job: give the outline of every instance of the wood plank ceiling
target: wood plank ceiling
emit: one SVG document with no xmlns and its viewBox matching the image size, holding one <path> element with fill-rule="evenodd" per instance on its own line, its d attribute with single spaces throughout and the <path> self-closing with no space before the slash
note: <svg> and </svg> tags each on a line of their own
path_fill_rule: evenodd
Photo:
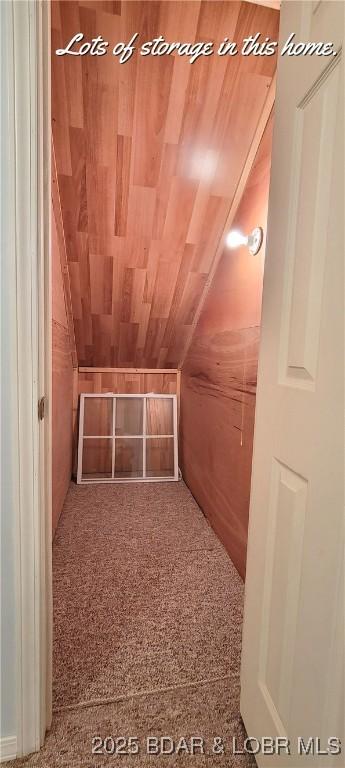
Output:
<svg viewBox="0 0 345 768">
<path fill-rule="evenodd" d="M 277 40 L 279 14 L 270 8 L 237 1 L 186 2 L 111 2 L 86 0 L 52 3 L 52 111 L 53 135 L 71 289 L 75 333 L 79 366 L 177 367 L 181 360 L 204 289 L 276 66 L 276 56 L 203 56 L 191 65 L 185 56 L 140 57 L 137 52 L 122 66 L 114 56 L 55 56 L 55 49 L 65 46 L 75 33 L 82 31 L 87 41 L 100 34 L 113 45 L 120 40 L 127 41 L 138 31 L 137 47 L 161 34 L 168 41 L 214 41 L 216 47 L 226 36 L 240 44 L 245 36 L 258 33 Z"/>
</svg>

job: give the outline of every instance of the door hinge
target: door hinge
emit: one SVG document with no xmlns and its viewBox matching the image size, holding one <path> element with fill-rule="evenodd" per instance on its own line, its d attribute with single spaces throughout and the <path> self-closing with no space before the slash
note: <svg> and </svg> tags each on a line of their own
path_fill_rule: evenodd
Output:
<svg viewBox="0 0 345 768">
<path fill-rule="evenodd" d="M 38 416 L 39 420 L 43 420 L 45 416 L 46 397 L 44 396 L 40 398 L 38 402 Z"/>
</svg>

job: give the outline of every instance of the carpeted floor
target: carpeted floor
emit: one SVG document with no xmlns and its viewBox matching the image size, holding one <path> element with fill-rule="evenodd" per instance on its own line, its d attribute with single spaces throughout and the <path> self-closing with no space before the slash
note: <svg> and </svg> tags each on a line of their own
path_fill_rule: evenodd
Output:
<svg viewBox="0 0 345 768">
<path fill-rule="evenodd" d="M 255 766 L 252 757 L 232 754 L 234 736 L 240 747 L 245 736 L 239 713 L 239 677 L 243 592 L 243 584 L 230 560 L 185 485 L 180 483 L 78 486 L 71 484 L 55 538 L 53 550 L 54 648 L 53 725 L 41 752 L 10 764 L 32 768 L 87 768 L 119 764 L 122 768 L 167 767 L 187 764 L 193 768 L 220 766 Z M 176 744 L 181 737 L 204 737 L 204 754 L 197 748 L 194 756 L 184 753 L 159 756 L 147 753 L 147 736 L 169 736 Z M 92 736 L 138 738 L 138 755 L 92 755 Z M 214 737 L 222 737 L 225 754 L 213 754 Z M 105 747 L 111 752 L 114 743 L 108 739 Z"/>
</svg>

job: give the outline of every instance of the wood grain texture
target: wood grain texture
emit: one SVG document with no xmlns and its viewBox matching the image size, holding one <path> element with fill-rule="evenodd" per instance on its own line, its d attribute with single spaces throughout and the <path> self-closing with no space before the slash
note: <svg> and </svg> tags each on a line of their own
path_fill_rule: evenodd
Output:
<svg viewBox="0 0 345 768">
<path fill-rule="evenodd" d="M 179 372 L 173 370 L 163 373 L 153 370 L 128 369 L 124 371 L 103 368 L 93 371 L 89 367 L 86 372 L 80 367 L 77 380 L 76 378 L 73 407 L 74 411 L 73 420 L 74 424 L 73 451 L 73 471 L 76 475 L 78 431 L 78 419 L 79 395 L 83 393 L 96 394 L 104 394 L 108 392 L 123 394 L 143 394 L 147 393 L 168 394 L 177 394 L 179 403 Z M 158 408 L 154 405 L 148 420 L 148 428 L 157 434 L 160 427 L 166 429 L 169 425 L 169 413 L 164 403 Z M 101 415 L 97 415 L 97 406 L 95 406 L 95 414 L 91 415 L 89 423 L 94 431 L 93 434 L 105 434 L 106 425 L 108 420 L 106 405 L 100 405 Z M 164 452 L 165 457 L 170 455 L 168 450 L 170 446 L 166 446 Z M 101 432 L 96 433 L 96 424 L 100 426 Z M 96 459 L 90 454 L 96 467 Z M 160 434 L 166 434 L 165 430 Z"/>
<path fill-rule="evenodd" d="M 281 4 L 281 0 L 256 0 L 257 4 L 269 7 L 278 11 L 280 10 Z M 252 0 L 244 0 L 247 2 L 252 2 Z"/>
<path fill-rule="evenodd" d="M 85 393 L 98 393 L 100 394 L 110 392 L 122 394 L 143 394 L 148 393 L 169 394 L 173 394 L 177 393 L 177 372 L 173 371 L 166 373 L 159 373 L 152 371 L 151 373 L 134 371 L 116 372 L 104 369 L 100 372 L 84 372 L 80 368 L 78 379 L 78 394 Z"/>
<path fill-rule="evenodd" d="M 169 41 L 213 41 L 216 49 L 225 36 L 241 43 L 244 36 L 261 31 L 262 35 L 277 39 L 279 14 L 270 8 L 244 2 L 178 2 L 126 2 L 118 3 L 62 2 L 52 1 L 52 115 L 58 177 L 71 288 L 78 361 L 82 366 L 175 368 L 179 365 L 200 301 L 276 67 L 276 57 L 204 56 L 193 63 L 177 55 L 159 57 L 135 55 L 122 66 L 111 53 L 103 57 L 57 57 L 54 50 L 65 45 L 76 31 L 82 31 L 88 40 L 99 34 L 114 44 L 139 32 L 137 46 L 161 34 Z"/>
<path fill-rule="evenodd" d="M 113 433 L 113 415 L 115 416 L 115 432 L 116 436 L 115 451 L 115 478 L 142 477 L 143 467 L 143 441 L 142 437 L 144 428 L 144 409 L 146 404 L 146 435 L 151 436 L 146 445 L 147 465 L 147 476 L 174 476 L 173 403 L 171 399 L 157 398 L 148 398 L 145 405 L 142 398 L 122 397 L 117 400 L 113 414 L 114 400 L 109 397 L 84 398 L 84 433 L 85 437 L 83 445 L 83 466 L 82 477 L 112 477 L 112 442 L 108 439 Z"/>
<path fill-rule="evenodd" d="M 272 79 L 265 103 L 257 125 L 255 133 L 245 161 L 227 217 L 226 224 L 217 246 L 211 266 L 205 283 L 185 342 L 185 346 L 180 359 L 179 367 L 182 368 L 190 347 L 193 336 L 209 291 L 226 245 L 226 237 L 228 232 L 232 229 L 239 206 L 250 175 L 257 152 L 264 134 L 265 129 L 272 112 L 274 103 L 276 82 L 276 75 Z"/>
<path fill-rule="evenodd" d="M 67 324 L 69 343 L 72 359 L 73 368 L 77 368 L 77 354 L 74 329 L 70 275 L 68 267 L 64 229 L 56 166 L 54 143 L 52 138 L 52 181 L 51 185 L 52 199 L 52 215 L 53 221 L 52 226 L 53 230 L 52 235 L 52 249 L 54 249 L 52 260 L 53 278 L 52 276 L 53 301 L 57 310 L 58 296 L 60 303 L 59 319 L 62 324 Z"/>
<path fill-rule="evenodd" d="M 147 442 L 147 448 L 146 463 L 147 467 L 146 472 L 148 477 L 153 477 L 157 476 L 170 477 L 174 476 L 174 443 L 173 438 L 151 439 Z"/>
<path fill-rule="evenodd" d="M 73 345 L 70 337 L 61 264 L 61 254 L 54 206 L 52 206 L 52 245 L 51 249 L 52 257 L 52 524 L 53 536 L 56 529 L 70 481 L 72 470 L 72 411 L 73 389 Z"/>
<path fill-rule="evenodd" d="M 181 385 L 181 413 L 180 452 L 184 479 L 228 551 L 241 576 L 245 575 L 246 553 L 257 369 L 265 243 L 256 258 L 251 256 L 246 247 L 224 252 L 202 311 L 191 346 L 182 370 Z M 266 228 L 271 150 L 272 117 L 267 126 L 234 223 L 235 227 L 247 233 L 255 226 Z"/>
</svg>

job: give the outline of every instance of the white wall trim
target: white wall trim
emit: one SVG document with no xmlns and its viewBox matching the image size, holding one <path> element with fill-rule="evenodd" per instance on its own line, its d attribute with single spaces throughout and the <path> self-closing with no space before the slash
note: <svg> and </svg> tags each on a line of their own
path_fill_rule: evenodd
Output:
<svg viewBox="0 0 345 768">
<path fill-rule="evenodd" d="M 11 737 L 0 738 L 0 763 L 10 760 L 16 759 L 17 755 L 17 740 L 15 735 Z"/>
<path fill-rule="evenodd" d="M 5 195 L 9 186 L 8 198 L 5 205 L 7 234 L 6 257 L 13 260 L 13 305 L 13 322 L 8 330 L 8 343 L 13 345 L 13 362 L 8 373 L 15 401 L 12 422 L 14 439 L 13 452 L 13 466 L 17 468 L 14 484 L 16 602 L 16 679 L 17 719 L 16 736 L 1 740 L 1 749 L 12 749 L 16 741 L 16 756 L 25 755 L 40 749 L 49 721 L 51 691 L 47 686 L 51 661 L 51 612 L 49 597 L 51 589 L 50 542 L 49 537 L 51 510 L 43 453 L 47 444 L 48 426 L 39 422 L 37 408 L 39 397 L 46 391 L 47 339 L 46 285 L 50 262 L 49 247 L 49 194 L 47 200 L 47 182 L 50 170 L 50 135 L 46 136 L 49 107 L 49 7 L 47 1 L 13 0 L 6 4 L 6 24 L 11 46 L 8 57 L 9 97 L 6 105 L 8 132 L 8 159 L 2 185 Z"/>
<path fill-rule="evenodd" d="M 40 518 L 41 564 L 40 596 L 41 616 L 41 646 L 45 651 L 40 655 L 41 681 L 41 727 L 40 740 L 43 744 L 46 729 L 51 726 L 52 714 L 52 643 L 53 621 L 52 588 L 52 399 L 52 284 L 51 251 L 51 212 L 52 208 L 51 175 L 51 26 L 50 14 L 51 8 L 50 0 L 40 0 L 37 16 L 37 37 L 36 42 L 37 62 L 38 118 L 38 151 L 37 220 L 39 224 L 37 233 L 38 265 L 37 270 L 39 319 L 38 326 L 39 341 L 38 345 L 39 389 L 39 396 L 46 396 L 46 413 L 44 421 L 40 422 L 39 471 L 41 480 L 40 485 Z"/>
</svg>

